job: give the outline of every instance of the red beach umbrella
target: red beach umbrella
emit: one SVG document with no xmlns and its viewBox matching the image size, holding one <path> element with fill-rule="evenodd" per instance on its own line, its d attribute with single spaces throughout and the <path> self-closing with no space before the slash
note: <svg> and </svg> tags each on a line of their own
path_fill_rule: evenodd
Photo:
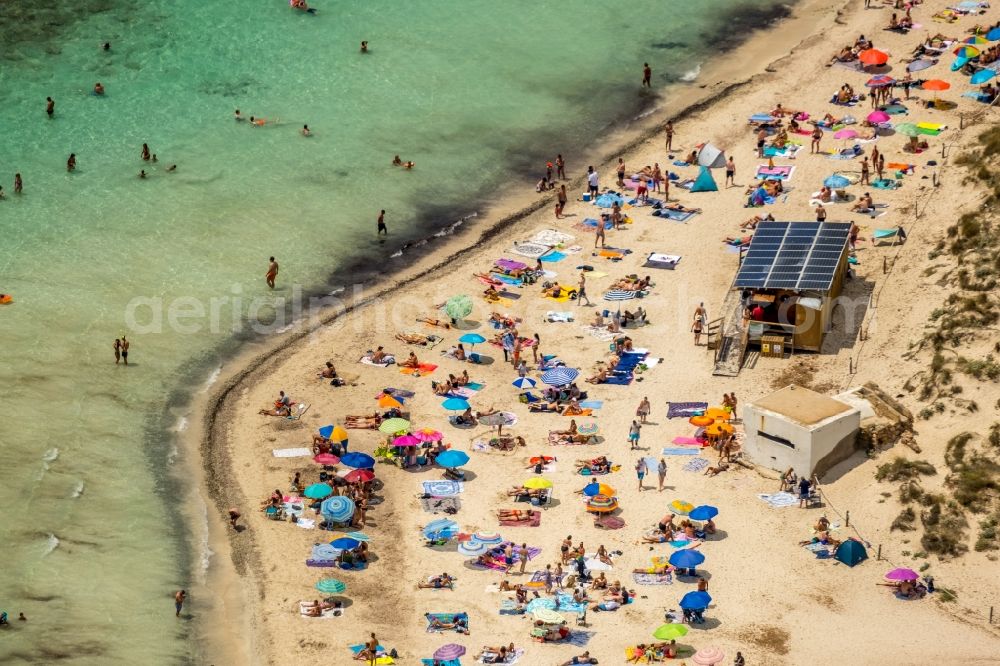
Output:
<svg viewBox="0 0 1000 666">
<path fill-rule="evenodd" d="M 867 49 L 859 53 L 858 58 L 861 63 L 867 66 L 873 66 L 884 65 L 888 60 L 889 56 L 884 52 L 874 49 Z"/>
<path fill-rule="evenodd" d="M 343 477 L 350 483 L 367 482 L 372 480 L 376 477 L 373 471 L 366 469 L 354 469 Z"/>
</svg>

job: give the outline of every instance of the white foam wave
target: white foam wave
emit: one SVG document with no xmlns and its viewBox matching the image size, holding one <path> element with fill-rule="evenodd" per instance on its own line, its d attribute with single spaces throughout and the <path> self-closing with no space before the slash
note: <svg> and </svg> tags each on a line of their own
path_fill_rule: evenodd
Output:
<svg viewBox="0 0 1000 666">
<path fill-rule="evenodd" d="M 696 80 L 700 74 L 701 70 L 701 64 L 698 64 L 694 69 L 690 70 L 681 76 L 680 80 L 684 82 L 692 82 Z"/>
<path fill-rule="evenodd" d="M 50 533 L 47 536 L 46 548 L 42 555 L 44 557 L 53 552 L 60 544 L 60 541 L 54 534 Z"/>
<path fill-rule="evenodd" d="M 56 460 L 59 456 L 59 448 L 54 447 L 47 450 L 41 459 L 46 462 L 52 462 Z"/>
<path fill-rule="evenodd" d="M 71 497 L 75 499 L 80 497 L 83 493 L 85 488 L 85 481 L 78 481 L 72 493 Z"/>
<path fill-rule="evenodd" d="M 208 508 L 206 502 L 201 502 L 202 508 L 202 524 L 199 563 L 200 561 L 200 578 L 204 580 L 210 565 L 212 556 L 214 555 L 214 551 L 210 548 L 209 543 Z"/>
<path fill-rule="evenodd" d="M 214 369 L 207 379 L 201 391 L 203 393 L 207 392 L 217 381 L 221 374 L 222 366 L 220 365 Z"/>
<path fill-rule="evenodd" d="M 185 416 L 181 415 L 183 416 L 179 416 L 175 424 L 171 430 L 173 432 L 180 433 L 186 431 L 189 425 L 189 419 Z"/>
</svg>

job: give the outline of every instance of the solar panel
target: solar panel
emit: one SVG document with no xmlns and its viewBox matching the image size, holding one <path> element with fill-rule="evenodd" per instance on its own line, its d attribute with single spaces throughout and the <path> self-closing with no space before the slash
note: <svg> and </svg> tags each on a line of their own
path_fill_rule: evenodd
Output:
<svg viewBox="0 0 1000 666">
<path fill-rule="evenodd" d="M 851 223 L 825 222 L 787 222 L 765 221 L 759 223 L 734 282 L 734 288 L 753 288 L 803 290 L 827 290 L 831 286 L 848 240 Z"/>
</svg>

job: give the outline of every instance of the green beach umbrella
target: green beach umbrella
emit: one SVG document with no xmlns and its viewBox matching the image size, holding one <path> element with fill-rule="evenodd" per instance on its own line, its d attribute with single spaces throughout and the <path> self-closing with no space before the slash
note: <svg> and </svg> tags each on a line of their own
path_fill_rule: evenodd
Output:
<svg viewBox="0 0 1000 666">
<path fill-rule="evenodd" d="M 466 295 L 458 295 L 449 299 L 444 305 L 443 310 L 451 319 L 460 320 L 468 316 L 473 311 L 473 304 L 471 298 Z"/>
<path fill-rule="evenodd" d="M 920 132 L 919 128 L 914 123 L 903 123 L 895 127 L 895 131 L 900 134 L 905 136 L 912 137 L 918 136 Z"/>
<path fill-rule="evenodd" d="M 321 592 L 329 594 L 342 594 L 346 589 L 346 584 L 339 580 L 331 578 L 325 578 L 316 583 L 315 588 Z"/>
<path fill-rule="evenodd" d="M 379 431 L 386 434 L 393 434 L 409 430 L 411 424 L 408 420 L 400 418 L 391 418 L 379 424 Z"/>
<path fill-rule="evenodd" d="M 684 636 L 688 633 L 688 628 L 683 624 L 674 623 L 661 625 L 658 629 L 653 632 L 653 636 L 659 640 L 675 640 Z"/>
</svg>

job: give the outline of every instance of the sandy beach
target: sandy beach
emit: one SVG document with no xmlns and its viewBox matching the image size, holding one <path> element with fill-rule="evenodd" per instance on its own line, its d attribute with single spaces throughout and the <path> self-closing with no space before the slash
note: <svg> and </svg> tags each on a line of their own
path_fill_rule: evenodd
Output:
<svg viewBox="0 0 1000 666">
<path fill-rule="evenodd" d="M 774 508 L 757 497 L 780 489 L 776 472 L 735 467 L 715 477 L 687 469 L 690 456 L 660 454 L 676 437 L 691 437 L 695 429 L 683 418 L 667 419 L 667 402 L 721 403 L 722 393 L 735 392 L 742 406 L 780 387 L 782 372 L 804 365 L 827 394 L 873 381 L 916 413 L 921 406 L 903 387 L 920 362 L 902 357 L 948 292 L 927 273 L 928 254 L 955 218 L 985 198 L 952 162 L 992 120 L 959 129 L 960 115 L 979 112 L 984 106 L 960 95 L 968 81 L 942 63 L 928 73 L 953 85 L 939 96 L 957 104 L 953 110 L 925 109 L 919 103 L 935 93 L 913 90 L 908 119 L 948 125 L 920 156 L 903 153 L 904 136 L 881 136 L 876 144 L 888 161 L 916 164 L 900 189 L 872 191 L 886 214 L 874 219 L 851 212 L 849 203 L 826 205 L 830 221 L 855 221 L 861 229 L 855 273 L 845 292 L 859 304 L 857 323 L 836 322 L 820 354 L 785 359 L 763 358 L 734 378 L 712 376 L 713 353 L 692 340 L 691 315 L 700 302 L 715 319 L 737 268 L 740 254 L 722 239 L 744 235 L 739 224 L 756 213 L 782 220 L 814 220 L 810 196 L 832 172 L 859 173 L 859 163 L 810 154 L 808 135 L 791 135 L 802 146 L 794 159 L 776 157 L 773 164 L 795 167 L 782 195 L 766 208 L 745 208 L 747 187 L 761 164 L 748 116 L 784 108 L 863 117 L 872 110 L 867 99 L 850 108 L 828 103 L 845 81 L 861 92 L 869 74 L 827 64 L 832 54 L 864 33 L 891 56 L 892 76 L 902 76 L 909 53 L 930 32 L 963 39 L 973 23 L 994 23 L 997 11 L 947 24 L 930 18 L 949 3 L 937 0 L 915 6 L 912 18 L 924 26 L 905 35 L 884 30 L 894 9 L 852 2 L 839 9 L 806 2 L 790 18 L 741 46 L 665 107 L 611 136 L 594 156 L 569 156 L 569 201 L 563 218 L 553 215 L 554 194 L 516 193 L 497 202 L 467 231 L 437 245 L 410 269 L 356 295 L 323 314 L 323 323 L 251 346 L 225 367 L 218 383 L 196 403 L 201 429 L 191 429 L 189 446 L 200 448 L 202 469 L 191 471 L 210 507 L 208 538 L 215 555 L 209 577 L 191 603 L 227 620 L 199 630 L 212 663 L 351 664 L 350 648 L 374 632 L 383 646 L 398 650 L 398 663 L 417 663 L 447 642 L 468 647 L 467 664 L 482 646 L 512 643 L 525 650 L 521 664 L 559 664 L 587 650 L 603 664 L 625 663 L 626 648 L 645 642 L 697 579 L 676 577 L 670 585 L 637 585 L 631 572 L 673 552 L 669 545 L 640 542 L 676 499 L 719 507 L 718 534 L 699 545 L 713 605 L 678 643 L 691 651 L 715 645 L 726 653 L 727 665 L 739 650 L 749 664 L 827 663 L 844 658 L 860 664 L 998 663 L 1000 626 L 984 620 L 991 600 L 1000 599 L 996 564 L 980 551 L 949 561 L 929 560 L 938 585 L 956 591 L 957 602 L 901 601 L 879 584 L 889 568 L 912 565 L 906 534 L 888 529 L 900 507 L 873 470 L 892 455 L 914 456 L 900 447 L 872 460 L 858 453 L 820 478 L 827 505 L 820 509 Z M 273 489 L 286 491 L 296 471 L 312 484 L 321 469 L 307 457 L 276 458 L 271 451 L 308 446 L 319 427 L 377 411 L 376 396 L 387 386 L 415 393 L 404 405 L 414 427 L 441 430 L 445 444 L 470 456 L 457 514 L 434 513 L 421 507 L 422 482 L 442 479 L 442 468 L 374 467 L 383 485 L 364 525 L 374 559 L 364 571 L 336 571 L 349 601 L 343 618 L 302 618 L 298 602 L 322 597 L 312 586 L 331 571 L 304 565 L 314 544 L 329 541 L 332 533 L 269 520 L 257 508 Z M 443 516 L 456 520 L 463 532 L 498 531 L 503 537 L 541 550 L 526 567 L 529 574 L 557 561 L 562 539 L 617 553 L 607 577 L 636 592 L 633 602 L 613 612 L 589 612 L 581 645 L 533 643 L 525 616 L 500 614 L 502 572 L 476 568 L 452 546 L 428 548 L 420 527 Z M 714 171 L 718 192 L 693 193 L 671 186 L 669 199 L 701 212 L 681 222 L 651 216 L 652 207 L 625 207 L 631 223 L 607 232 L 607 245 L 630 250 L 618 261 L 595 255 L 595 234 L 579 225 L 601 210 L 580 200 L 586 163 L 594 163 L 603 188 L 615 188 L 615 164 L 621 155 L 630 173 L 653 164 L 693 179 L 698 168 L 672 165 L 706 140 L 736 161 L 735 187 L 724 187 L 722 170 Z M 567 428 L 571 417 L 530 412 L 511 383 L 518 376 L 497 345 L 475 345 L 492 363 L 468 364 L 443 355 L 466 332 L 492 339 L 491 311 L 517 318 L 521 336 L 539 335 L 541 351 L 580 371 L 579 386 L 601 405 L 576 421 L 597 424 L 598 443 L 561 447 L 548 443 L 549 432 Z M 567 234 L 562 260 L 544 265 L 564 285 L 577 285 L 581 264 L 594 267 L 587 279 L 588 305 L 545 299 L 538 284 L 513 289 L 501 304 L 487 304 L 475 276 L 545 229 Z M 629 273 L 652 278 L 649 295 L 622 308 L 644 307 L 649 324 L 625 332 L 657 362 L 626 387 L 583 383 L 609 354 L 609 338 L 586 330 L 598 311 L 618 308 L 600 295 Z M 489 427 L 455 428 L 430 385 L 466 370 L 482 388 L 469 399 L 473 409 L 513 411 L 518 422 L 508 430 L 527 445 L 505 453 L 481 444 L 491 438 Z M 598 529 L 577 492 L 590 480 L 576 472 L 574 461 L 606 455 L 619 469 L 598 479 L 616 488 L 624 528 Z M 507 490 L 534 476 L 527 461 L 532 455 L 557 458 L 543 476 L 555 485 L 537 527 L 500 527 L 496 510 L 528 507 L 507 497 Z M 838 525 L 839 538 L 854 536 L 871 544 L 872 559 L 854 568 L 817 560 L 801 546 L 822 514 Z M 963 414 L 945 414 L 918 428 L 924 459 L 940 462 L 946 441 L 966 427 Z M 402 361 L 410 351 L 437 369 L 417 376 L 357 362 L 380 344 Z M 417 318 L 441 316 L 434 307 L 457 294 L 470 294 L 476 309 L 454 329 L 430 327 Z M 425 613 L 469 613 L 470 636 L 426 632 Z M 310 407 L 297 421 L 259 415 L 281 391 Z M 655 467 L 640 488 L 633 469 L 644 456 L 667 463 L 666 487 L 658 492 Z M 350 429 L 350 450 L 372 453 L 387 437 L 376 430 Z M 643 397 L 653 406 L 636 451 L 628 445 L 629 426 Z M 905 227 L 905 245 L 872 245 L 875 228 Z M 674 271 L 642 267 L 652 252 L 682 256 Z M 417 584 L 445 571 L 457 578 L 453 590 L 420 589 Z M 316 376 L 328 360 L 349 383 L 337 388 Z M 405 344 L 397 333 L 441 337 L 433 348 Z M 239 507 L 246 529 L 234 533 L 224 521 L 227 507 Z M 995 405 L 1000 393 L 994 384 L 977 388 L 980 405 Z M 668 159 L 660 126 L 672 117 L 676 132 Z M 548 311 L 571 312 L 574 322 L 549 323 Z M 846 143 L 826 133 L 820 148 L 839 150 Z M 719 455 L 710 450 L 699 455 L 714 465 Z M 528 349 L 529 377 L 539 380 Z M 527 582 L 514 568 L 510 583 Z"/>
</svg>

